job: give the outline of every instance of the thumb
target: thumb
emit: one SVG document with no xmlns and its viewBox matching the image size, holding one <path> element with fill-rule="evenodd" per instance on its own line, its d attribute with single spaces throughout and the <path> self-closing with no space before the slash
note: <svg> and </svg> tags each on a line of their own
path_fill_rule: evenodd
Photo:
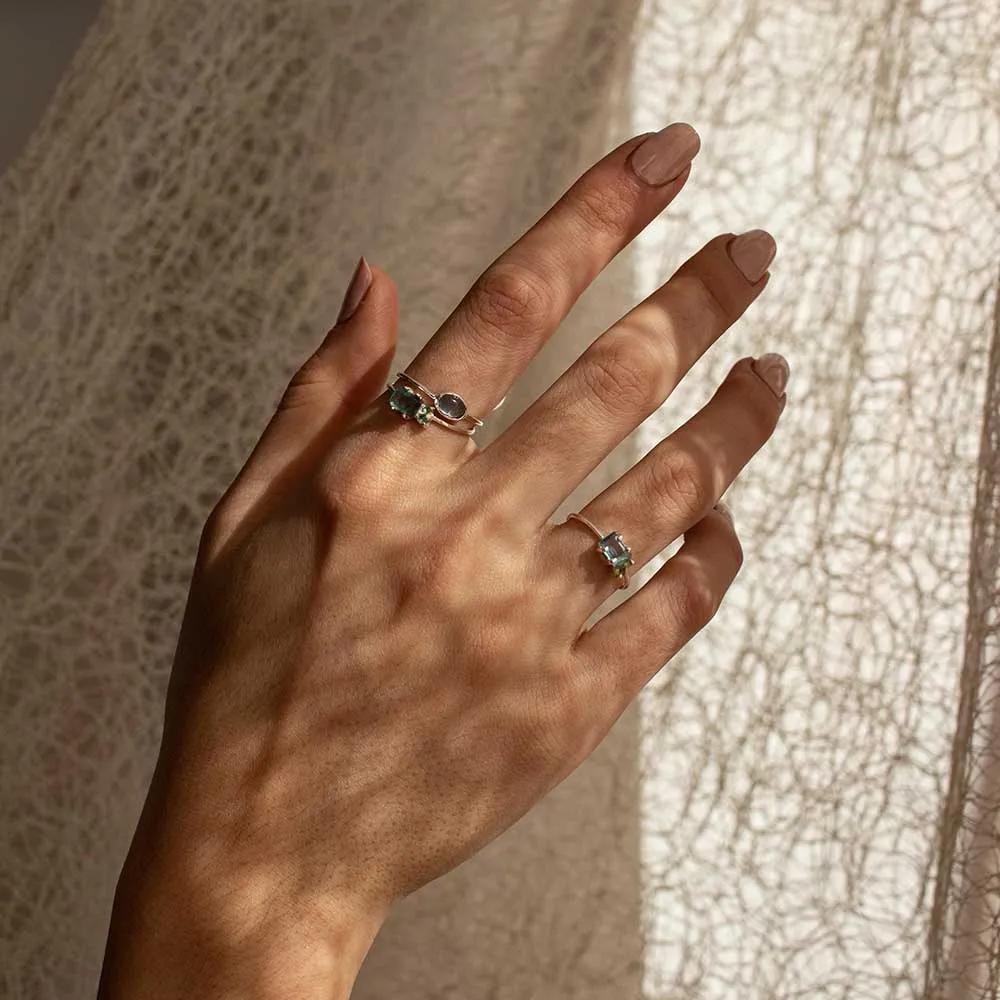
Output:
<svg viewBox="0 0 1000 1000">
<path fill-rule="evenodd" d="M 373 401 L 384 390 L 397 343 L 399 306 L 397 289 L 390 275 L 378 268 L 372 268 L 362 256 L 349 283 L 338 321 L 320 345 L 292 377 L 273 416 L 237 477 L 220 499 L 211 517 L 218 545 L 244 520 L 251 508 L 282 479 L 321 456 L 328 445 L 350 419 Z"/>
<path fill-rule="evenodd" d="M 329 431 L 332 420 L 340 424 L 362 410 L 383 391 L 397 343 L 398 321 L 398 295 L 395 284 L 389 275 L 377 268 L 372 268 L 362 255 L 349 282 L 337 321 L 316 350 L 292 378 L 279 404 L 276 418 L 285 413 L 306 410 L 309 416 L 298 415 L 295 422 L 301 434 L 319 424 Z"/>
</svg>

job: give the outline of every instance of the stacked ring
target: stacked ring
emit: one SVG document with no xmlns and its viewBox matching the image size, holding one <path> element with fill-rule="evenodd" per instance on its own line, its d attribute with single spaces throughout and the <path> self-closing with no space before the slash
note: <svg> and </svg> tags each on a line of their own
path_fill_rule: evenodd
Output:
<svg viewBox="0 0 1000 1000">
<path fill-rule="evenodd" d="M 466 402 L 459 394 L 452 392 L 434 393 L 411 376 L 401 372 L 397 374 L 394 381 L 387 386 L 391 391 L 389 398 L 389 407 L 407 420 L 416 420 L 422 427 L 432 422 L 471 437 L 479 427 L 483 426 L 483 421 L 469 414 Z M 400 384 L 402 379 L 410 385 Z"/>
</svg>

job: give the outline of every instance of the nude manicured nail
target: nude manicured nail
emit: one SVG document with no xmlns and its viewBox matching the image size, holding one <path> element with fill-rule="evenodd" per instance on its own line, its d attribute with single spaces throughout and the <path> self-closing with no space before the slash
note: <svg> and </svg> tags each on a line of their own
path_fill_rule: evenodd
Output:
<svg viewBox="0 0 1000 1000">
<path fill-rule="evenodd" d="M 751 366 L 755 372 L 780 399 L 783 395 L 789 378 L 790 370 L 788 363 L 782 355 L 775 353 L 767 353 L 756 359 Z"/>
<path fill-rule="evenodd" d="M 693 127 L 685 123 L 674 123 L 650 136 L 633 151 L 631 158 L 632 170 L 645 182 L 654 186 L 662 186 L 680 175 L 700 150 L 700 137 Z"/>
<path fill-rule="evenodd" d="M 371 285 L 374 276 L 366 260 L 362 255 L 357 265 L 347 289 L 340 313 L 336 321 L 337 325 L 350 319 L 356 311 Z"/>
<path fill-rule="evenodd" d="M 729 243 L 728 250 L 730 257 L 749 282 L 755 283 L 763 277 L 776 254 L 777 247 L 774 238 L 765 230 L 755 229 L 738 236 Z"/>
</svg>

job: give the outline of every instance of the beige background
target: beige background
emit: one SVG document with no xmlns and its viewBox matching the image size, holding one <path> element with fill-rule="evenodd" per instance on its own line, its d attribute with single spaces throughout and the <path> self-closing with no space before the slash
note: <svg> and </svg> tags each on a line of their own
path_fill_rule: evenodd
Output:
<svg viewBox="0 0 1000 1000">
<path fill-rule="evenodd" d="M 328 0 L 125 0 L 107 3 L 46 118 L 0 184 L 0 295 L 9 305 L 0 323 L 0 423 L 9 475 L 0 478 L 4 591 L 0 687 L 0 874 L 0 996 L 70 1000 L 93 996 L 116 876 L 138 816 L 158 743 L 164 692 L 200 526 L 252 446 L 287 380 L 329 327 L 360 251 L 395 276 L 402 303 L 400 367 L 406 364 L 483 268 L 546 210 L 570 180 L 629 133 L 623 74 L 635 8 L 618 0 L 550 0 L 527 11 L 501 4 L 472 10 L 462 3 L 333 3 Z M 636 717 L 633 711 L 586 765 L 503 838 L 462 867 L 408 900 L 381 934 L 357 988 L 357 997 L 637 999 L 642 971 Z M 582 301 L 491 425 L 495 434 L 566 365 L 566 357 L 631 306 L 630 256 L 626 252 Z M 570 501 L 577 507 L 636 457 L 627 445 Z"/>
<path fill-rule="evenodd" d="M 633 1000 L 711 1000 L 984 998 L 998 995 L 1000 663 L 1000 332 L 995 311 L 1000 240 L 1000 25 L 996 0 L 752 0 L 633 0 L 108 0 L 34 135 L 0 183 L 0 997 L 92 997 L 114 885 L 158 746 L 162 696 L 204 515 L 236 472 L 290 376 L 330 323 L 359 252 L 389 271 L 401 289 L 403 366 L 487 264 L 542 213 L 583 168 L 628 136 L 681 118 L 695 124 L 705 146 L 677 203 L 599 277 L 501 410 L 500 430 L 596 336 L 714 234 L 767 225 L 780 245 L 769 289 L 637 435 L 568 502 L 574 507 L 706 401 L 735 358 L 776 348 L 791 360 L 789 403 L 775 437 L 737 480 L 731 495 L 747 561 L 722 609 L 585 766 L 506 837 L 402 906 L 370 956 L 358 997 Z M 31 117 L 17 108 L 10 136 Z"/>
</svg>

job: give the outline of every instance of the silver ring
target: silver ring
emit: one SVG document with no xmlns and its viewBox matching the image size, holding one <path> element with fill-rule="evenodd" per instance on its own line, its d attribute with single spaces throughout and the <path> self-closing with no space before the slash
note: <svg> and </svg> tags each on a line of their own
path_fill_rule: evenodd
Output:
<svg viewBox="0 0 1000 1000">
<path fill-rule="evenodd" d="M 391 390 L 389 407 L 407 420 L 416 420 L 422 427 L 432 422 L 458 433 L 471 437 L 484 422 L 468 412 L 467 404 L 459 394 L 453 392 L 435 393 L 404 372 L 400 372 L 387 387 Z M 398 384 L 401 378 L 420 391 L 415 391 L 407 386 Z M 494 410 L 504 403 L 503 398 Z M 463 420 L 472 423 L 463 426 Z"/>
<path fill-rule="evenodd" d="M 619 532 L 603 533 L 594 524 L 581 514 L 577 513 L 570 513 L 566 521 L 573 520 L 579 521 L 595 535 L 598 541 L 597 550 L 611 567 L 619 589 L 627 589 L 630 583 L 628 570 L 634 563 L 631 551 Z"/>
</svg>

